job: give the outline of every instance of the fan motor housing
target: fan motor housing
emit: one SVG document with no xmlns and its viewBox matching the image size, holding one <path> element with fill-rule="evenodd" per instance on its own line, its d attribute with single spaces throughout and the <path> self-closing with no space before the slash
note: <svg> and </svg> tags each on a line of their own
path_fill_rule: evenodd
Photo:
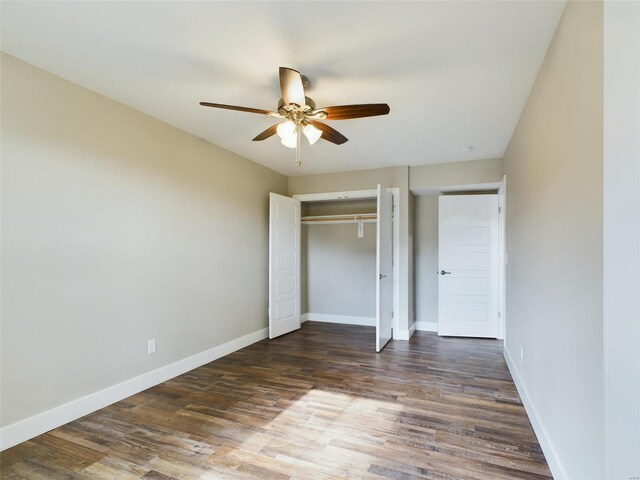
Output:
<svg viewBox="0 0 640 480">
<path fill-rule="evenodd" d="M 305 96 L 305 100 L 306 106 L 302 106 L 302 111 L 310 111 L 315 110 L 316 106 L 315 101 L 309 97 Z M 278 102 L 278 106 L 277 111 L 282 114 L 286 116 L 290 110 L 283 108 L 288 106 L 281 97 Z"/>
</svg>

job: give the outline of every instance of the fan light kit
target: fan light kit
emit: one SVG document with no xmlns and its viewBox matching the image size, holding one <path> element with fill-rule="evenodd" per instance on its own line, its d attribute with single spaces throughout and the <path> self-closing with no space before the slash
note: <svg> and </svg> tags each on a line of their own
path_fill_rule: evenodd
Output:
<svg viewBox="0 0 640 480">
<path fill-rule="evenodd" d="M 300 166 L 300 150 L 301 136 L 305 135 L 310 145 L 314 144 L 321 138 L 337 145 L 345 143 L 349 140 L 336 130 L 317 120 L 341 120 L 374 116 L 385 115 L 391 110 L 387 104 L 366 104 L 325 107 L 317 109 L 314 101 L 310 98 L 305 96 L 305 88 L 309 83 L 307 77 L 302 76 L 299 72 L 290 68 L 280 67 L 279 76 L 282 97 L 279 101 L 277 111 L 271 111 L 253 108 L 205 102 L 200 102 L 200 105 L 210 107 L 261 114 L 276 118 L 284 119 L 285 121 L 270 127 L 255 137 L 252 141 L 262 141 L 276 134 L 284 146 L 296 149 L 296 166 Z"/>
<path fill-rule="evenodd" d="M 303 126 L 297 125 L 291 119 L 277 125 L 276 131 L 281 140 L 281 143 L 287 147 L 292 148 L 297 148 L 297 138 L 301 130 L 304 135 L 312 146 L 321 137 L 322 131 L 310 124 Z"/>
</svg>

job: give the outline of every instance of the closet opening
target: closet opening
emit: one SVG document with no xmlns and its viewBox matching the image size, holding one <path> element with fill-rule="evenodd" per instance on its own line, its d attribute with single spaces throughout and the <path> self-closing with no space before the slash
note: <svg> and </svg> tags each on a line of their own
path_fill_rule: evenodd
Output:
<svg viewBox="0 0 640 480">
<path fill-rule="evenodd" d="M 399 229 L 394 228 L 394 189 L 379 188 L 370 190 L 296 195 L 292 199 L 272 194 L 271 223 L 276 225 L 287 204 L 293 206 L 299 216 L 289 227 L 290 232 L 299 236 L 298 246 L 286 252 L 279 258 L 297 258 L 297 262 L 287 264 L 290 273 L 298 273 L 299 291 L 294 295 L 291 288 L 271 291 L 288 282 L 278 275 L 275 255 L 270 262 L 270 338 L 299 327 L 300 322 L 311 321 L 369 326 L 376 329 L 375 351 L 380 351 L 392 337 L 398 302 L 397 283 L 397 263 L 394 259 L 397 254 Z M 295 313 L 285 308 L 274 311 L 278 293 L 287 294 L 288 305 L 300 312 L 299 322 L 294 321 Z M 276 254 L 278 238 L 283 239 L 284 229 L 270 225 L 270 253 Z M 281 322 L 280 316 L 283 312 L 290 315 L 287 329 L 272 329 L 274 322 Z"/>
</svg>

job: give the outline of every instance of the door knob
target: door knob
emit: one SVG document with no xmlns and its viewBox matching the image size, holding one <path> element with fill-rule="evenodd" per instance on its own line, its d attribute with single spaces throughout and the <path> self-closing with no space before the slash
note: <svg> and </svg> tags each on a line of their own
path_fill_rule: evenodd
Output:
<svg viewBox="0 0 640 480">
<path fill-rule="evenodd" d="M 381 274 L 379 274 L 379 278 L 380 280 L 387 277 L 387 275 Z"/>
<path fill-rule="evenodd" d="M 444 270 L 441 270 L 440 273 L 440 275 L 444 275 L 442 276 L 450 274 L 453 272 L 448 272 Z"/>
</svg>

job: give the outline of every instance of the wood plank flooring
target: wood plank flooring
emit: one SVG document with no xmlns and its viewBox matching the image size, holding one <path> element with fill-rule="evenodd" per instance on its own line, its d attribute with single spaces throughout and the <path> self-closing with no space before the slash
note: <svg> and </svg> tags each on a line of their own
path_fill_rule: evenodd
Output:
<svg viewBox="0 0 640 480">
<path fill-rule="evenodd" d="M 418 331 L 410 342 L 392 341 L 379 355 L 374 352 L 375 333 L 373 328 L 306 322 L 300 330 L 277 339 L 260 342 L 0 453 L 1 479 L 209 479 L 492 479 L 550 479 L 549 471 L 502 356 L 502 343 L 494 340 L 440 338 L 433 334 Z"/>
</svg>

